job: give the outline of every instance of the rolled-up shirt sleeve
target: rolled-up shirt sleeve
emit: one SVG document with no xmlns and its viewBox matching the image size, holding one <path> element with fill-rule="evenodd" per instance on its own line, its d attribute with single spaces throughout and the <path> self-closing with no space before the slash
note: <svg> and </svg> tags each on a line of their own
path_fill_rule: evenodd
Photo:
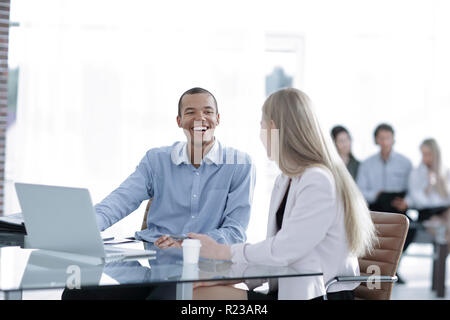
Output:
<svg viewBox="0 0 450 320">
<path fill-rule="evenodd" d="M 226 207 L 223 214 L 223 221 L 219 227 L 206 233 L 209 236 L 218 242 L 224 244 L 242 243 L 246 241 L 246 231 L 249 222 L 254 190 L 256 175 L 254 166 L 251 162 L 248 164 L 237 164 L 233 177 L 231 187 L 228 194 Z"/>
<path fill-rule="evenodd" d="M 116 189 L 112 192 L 103 200 L 95 206 L 96 217 L 98 228 L 103 231 L 112 225 L 131 213 L 138 208 L 142 201 L 150 198 L 153 194 L 151 168 L 149 158 L 151 153 L 147 152 L 133 173 Z"/>
</svg>

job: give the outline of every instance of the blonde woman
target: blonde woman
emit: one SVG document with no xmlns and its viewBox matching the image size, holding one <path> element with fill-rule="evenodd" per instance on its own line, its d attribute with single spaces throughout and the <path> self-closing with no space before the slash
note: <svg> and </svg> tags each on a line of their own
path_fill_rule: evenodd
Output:
<svg viewBox="0 0 450 320">
<path fill-rule="evenodd" d="M 324 283 L 338 275 L 360 275 L 357 258 L 371 249 L 374 237 L 374 227 L 365 201 L 341 159 L 335 154 L 331 154 L 320 128 L 313 113 L 310 100 L 303 92 L 295 89 L 284 89 L 272 94 L 263 104 L 261 124 L 262 140 L 270 159 L 276 161 L 282 173 L 276 180 L 271 199 L 267 236 L 266 240 L 253 244 L 243 243 L 230 246 L 219 244 L 206 235 L 190 233 L 190 237 L 200 239 L 202 243 L 201 256 L 206 258 L 232 260 L 235 264 L 240 262 L 280 266 L 300 267 L 323 273 L 323 277 L 280 278 L 277 283 L 269 282 L 269 299 L 322 299 L 325 294 Z M 250 290 L 262 283 L 254 284 L 248 283 L 250 291 L 242 290 L 229 285 L 211 286 L 211 283 L 206 282 L 195 285 L 194 299 L 261 299 L 265 298 Z M 328 295 L 329 299 L 354 299 L 353 291 L 357 284 L 342 284 L 333 288 L 334 292 Z"/>
<path fill-rule="evenodd" d="M 411 172 L 409 183 L 409 200 L 413 203 L 408 203 L 410 207 L 416 208 L 419 212 L 418 221 L 423 223 L 428 228 L 431 233 L 435 232 L 437 226 L 442 225 L 446 227 L 446 235 L 447 241 L 450 246 L 450 171 L 443 168 L 441 161 L 441 154 L 440 149 L 435 139 L 427 139 L 422 142 L 420 148 L 422 155 L 422 161 L 420 165 Z"/>
</svg>

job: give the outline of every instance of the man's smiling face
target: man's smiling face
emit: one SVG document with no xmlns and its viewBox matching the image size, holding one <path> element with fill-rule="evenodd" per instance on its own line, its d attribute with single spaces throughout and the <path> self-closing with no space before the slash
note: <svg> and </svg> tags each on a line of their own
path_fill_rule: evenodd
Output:
<svg viewBox="0 0 450 320">
<path fill-rule="evenodd" d="M 213 97 L 207 93 L 199 93 L 197 94 L 187 94 L 182 98 L 181 105 L 180 116 L 177 116 L 177 122 L 179 127 L 182 128 L 186 135 L 189 142 L 196 144 L 200 144 L 204 145 L 214 142 L 214 132 L 216 127 L 219 123 L 220 116 L 219 115 Z"/>
</svg>

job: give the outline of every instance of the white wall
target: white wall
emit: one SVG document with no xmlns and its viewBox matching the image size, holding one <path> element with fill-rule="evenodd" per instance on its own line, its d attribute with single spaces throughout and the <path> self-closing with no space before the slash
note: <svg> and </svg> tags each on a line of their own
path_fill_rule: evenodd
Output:
<svg viewBox="0 0 450 320">
<path fill-rule="evenodd" d="M 396 149 L 408 156 L 417 164 L 420 159 L 418 144 L 426 137 L 437 137 L 448 165 L 450 157 L 447 123 L 450 115 L 450 21 L 450 5 L 448 1 L 349 1 L 236 1 L 86 1 L 12 0 L 11 20 L 20 22 L 20 27 L 11 30 L 10 64 L 20 66 L 17 122 L 8 132 L 7 148 L 5 213 L 20 211 L 12 183 L 18 181 L 88 187 L 95 202 L 100 201 L 132 172 L 147 149 L 185 139 L 175 122 L 178 98 L 186 89 L 196 86 L 205 87 L 216 95 L 222 120 L 216 136 L 224 142 L 249 152 L 257 165 L 257 186 L 248 237 L 251 242 L 265 237 L 269 193 L 277 169 L 266 159 L 259 138 L 260 110 L 264 100 L 266 34 L 294 35 L 303 39 L 300 88 L 309 94 L 314 102 L 324 130 L 328 132 L 334 124 L 344 124 L 353 132 L 355 156 L 362 159 L 376 151 L 372 137 L 373 130 L 379 122 L 390 122 L 396 130 Z M 142 206 L 130 223 L 139 226 Z M 128 226 L 118 226 L 117 232 L 131 233 Z"/>
</svg>

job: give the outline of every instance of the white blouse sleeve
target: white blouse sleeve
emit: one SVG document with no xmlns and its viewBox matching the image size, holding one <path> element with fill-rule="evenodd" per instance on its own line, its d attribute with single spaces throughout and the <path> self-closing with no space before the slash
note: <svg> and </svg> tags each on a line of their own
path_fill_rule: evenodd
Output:
<svg viewBox="0 0 450 320">
<path fill-rule="evenodd" d="M 295 205 L 284 219 L 282 228 L 276 235 L 258 243 L 252 244 L 236 244 L 231 247 L 232 259 L 233 262 L 255 263 L 278 266 L 288 266 L 293 262 L 301 258 L 325 238 L 327 232 L 335 219 L 337 211 L 337 204 L 334 183 L 324 172 L 314 171 L 302 177 L 304 181 L 299 189 L 295 190 Z"/>
</svg>

